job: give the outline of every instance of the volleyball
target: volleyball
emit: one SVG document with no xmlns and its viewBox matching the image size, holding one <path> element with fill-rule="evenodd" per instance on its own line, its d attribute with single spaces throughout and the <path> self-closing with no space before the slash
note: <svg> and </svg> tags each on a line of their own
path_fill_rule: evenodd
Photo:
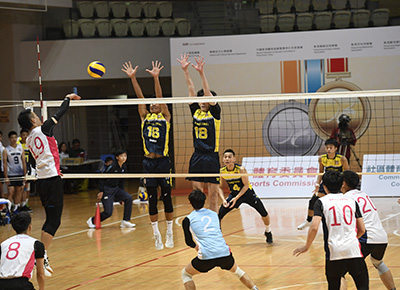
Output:
<svg viewBox="0 0 400 290">
<path fill-rule="evenodd" d="M 106 70 L 104 64 L 99 61 L 94 61 L 90 63 L 87 68 L 87 71 L 90 76 L 94 78 L 100 78 L 104 75 Z"/>
<path fill-rule="evenodd" d="M 144 190 L 140 190 L 139 195 L 138 193 L 138 197 L 141 202 L 149 200 L 148 199 L 148 195 L 146 191 Z"/>
</svg>

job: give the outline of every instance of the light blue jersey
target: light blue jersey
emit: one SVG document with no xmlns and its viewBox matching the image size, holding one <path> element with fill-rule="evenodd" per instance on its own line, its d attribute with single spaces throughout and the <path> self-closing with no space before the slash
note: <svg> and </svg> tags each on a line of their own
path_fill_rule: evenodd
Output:
<svg viewBox="0 0 400 290">
<path fill-rule="evenodd" d="M 196 241 L 199 246 L 198 257 L 199 259 L 206 260 L 229 256 L 230 254 L 230 248 L 226 243 L 222 235 L 220 228 L 220 222 L 217 213 L 208 209 L 203 208 L 192 212 L 187 216 L 190 222 L 190 228 L 192 232 L 195 236 Z"/>
</svg>

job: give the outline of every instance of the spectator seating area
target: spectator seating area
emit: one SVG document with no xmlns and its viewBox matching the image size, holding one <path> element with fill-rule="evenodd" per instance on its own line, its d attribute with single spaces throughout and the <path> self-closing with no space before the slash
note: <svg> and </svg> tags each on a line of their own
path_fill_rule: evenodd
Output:
<svg viewBox="0 0 400 290">
<path fill-rule="evenodd" d="M 355 27 L 359 28 L 363 27 L 380 26 L 384 26 L 389 25 L 389 17 L 390 13 L 389 9 L 383 8 L 369 9 L 368 0 L 259 0 L 258 5 L 260 17 L 260 28 L 261 32 L 292 31 L 298 30 L 303 31 L 307 30 L 338 29 Z"/>
<path fill-rule="evenodd" d="M 77 1 L 77 7 L 80 17 L 78 20 L 70 19 L 63 21 L 63 28 L 65 37 L 70 38 L 85 37 L 83 38 L 98 37 L 128 37 L 126 36 L 138 37 L 149 36 L 153 37 L 160 36 L 186 36 L 190 35 L 191 27 L 189 20 L 182 18 L 173 18 L 173 7 L 172 2 L 166 1 L 159 2 L 151 1 Z"/>
</svg>

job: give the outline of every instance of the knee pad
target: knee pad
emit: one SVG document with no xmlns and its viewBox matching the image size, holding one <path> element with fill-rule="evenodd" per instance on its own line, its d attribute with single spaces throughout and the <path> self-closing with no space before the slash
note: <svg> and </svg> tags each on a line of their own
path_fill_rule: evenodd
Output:
<svg viewBox="0 0 400 290">
<path fill-rule="evenodd" d="M 51 220 L 51 221 L 46 220 L 45 224 L 43 226 L 42 230 L 47 233 L 53 236 L 55 236 L 55 234 L 59 227 L 61 223 L 58 219 L 58 221 Z"/>
<path fill-rule="evenodd" d="M 383 260 L 377 260 L 371 257 L 370 258 L 372 263 L 377 270 L 378 270 L 380 276 L 381 275 L 385 273 L 385 272 L 389 271 L 389 268 L 384 264 Z"/>
<path fill-rule="evenodd" d="M 148 187 L 147 189 L 149 197 L 149 214 L 151 215 L 155 215 L 158 213 L 157 204 L 158 202 L 157 187 Z"/>
<path fill-rule="evenodd" d="M 237 266 L 237 268 L 235 272 L 234 271 L 235 277 L 236 275 L 239 279 L 243 278 L 241 277 L 246 273 Z"/>
<path fill-rule="evenodd" d="M 30 183 L 26 183 L 26 187 L 24 187 L 24 190 L 25 192 L 30 191 Z"/>
<path fill-rule="evenodd" d="M 188 282 L 193 281 L 192 279 L 192 275 L 191 275 L 186 272 L 185 267 L 182 271 L 182 280 L 184 284 Z"/>
<path fill-rule="evenodd" d="M 173 208 L 171 194 L 171 187 L 169 186 L 162 186 L 161 189 L 162 198 L 164 205 L 164 209 L 166 213 L 171 213 L 173 212 Z"/>
</svg>

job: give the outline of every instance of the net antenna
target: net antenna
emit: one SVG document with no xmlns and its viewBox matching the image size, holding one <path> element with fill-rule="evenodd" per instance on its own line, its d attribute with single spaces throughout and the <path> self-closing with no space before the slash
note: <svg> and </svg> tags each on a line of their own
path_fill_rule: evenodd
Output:
<svg viewBox="0 0 400 290">
<path fill-rule="evenodd" d="M 47 110 L 44 109 L 43 103 L 42 84 L 41 69 L 40 54 L 40 50 L 39 39 L 37 35 L 37 44 L 38 62 L 38 78 L 40 90 L 39 93 L 40 104 L 41 112 L 41 117 L 42 123 L 46 118 L 47 120 Z"/>
<path fill-rule="evenodd" d="M 42 12 L 47 12 L 48 10 L 48 0 L 18 0 L 20 1 L 14 0 L 8 0 L 7 3 L 3 2 L 0 6 L 0 9 L 4 9 L 21 11 Z"/>
</svg>

